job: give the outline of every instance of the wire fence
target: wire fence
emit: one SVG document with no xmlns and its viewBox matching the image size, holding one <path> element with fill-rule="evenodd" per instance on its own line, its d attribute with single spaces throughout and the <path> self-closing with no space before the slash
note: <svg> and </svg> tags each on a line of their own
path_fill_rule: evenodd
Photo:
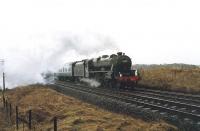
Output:
<svg viewBox="0 0 200 131">
<path fill-rule="evenodd" d="M 31 109 L 26 113 L 24 113 L 20 112 L 19 107 L 15 105 L 10 103 L 8 100 L 3 97 L 4 101 L 3 99 L 3 112 L 5 116 L 5 122 L 6 120 L 9 124 L 11 126 L 16 125 L 14 126 L 16 130 L 18 130 L 20 129 L 24 131 L 28 129 L 29 130 L 33 130 L 33 131 L 37 130 L 37 126 L 39 123 L 38 121 L 34 119 L 33 115 L 34 113 Z M 49 121 L 52 123 L 52 127 L 53 131 L 57 131 L 57 118 L 56 116 L 52 118 L 52 121 Z M 39 130 L 42 131 L 41 127 L 40 126 Z M 18 127 L 21 126 L 23 127 Z"/>
</svg>

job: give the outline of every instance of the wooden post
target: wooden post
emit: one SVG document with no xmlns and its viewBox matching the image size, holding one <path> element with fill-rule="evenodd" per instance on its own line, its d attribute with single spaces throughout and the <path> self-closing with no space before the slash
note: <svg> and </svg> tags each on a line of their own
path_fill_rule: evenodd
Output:
<svg viewBox="0 0 200 131">
<path fill-rule="evenodd" d="M 23 122 L 23 131 L 24 131 L 24 120 Z"/>
<path fill-rule="evenodd" d="M 31 110 L 29 110 L 29 129 L 31 129 L 31 116 L 32 118 Z"/>
<path fill-rule="evenodd" d="M 18 123 L 19 125 L 18 120 L 18 106 L 16 106 L 16 127 L 18 131 L 19 128 Z"/>
<path fill-rule="evenodd" d="M 6 109 L 6 117 L 8 117 L 8 101 L 6 99 L 5 103 Z"/>
<path fill-rule="evenodd" d="M 5 73 L 3 71 L 3 94 L 5 91 Z"/>
<path fill-rule="evenodd" d="M 2 88 L 3 101 L 4 109 L 6 105 L 5 106 L 6 102 L 5 104 L 5 73 L 3 71 L 3 90 Z"/>
<path fill-rule="evenodd" d="M 9 107 L 10 111 L 9 109 L 10 113 L 9 111 L 10 120 L 11 120 L 12 112 L 12 106 L 10 102 Z"/>
<path fill-rule="evenodd" d="M 54 131 L 57 131 L 57 117 L 54 117 Z"/>
<path fill-rule="evenodd" d="M 5 105 L 4 101 L 5 103 L 4 98 L 4 88 L 2 86 L 2 94 L 3 98 L 2 96 L 3 102 L 2 100 L 4 107 L 5 109 Z M 1 65 L 0 66 L 4 66 L 4 59 L 0 59 L 0 63 Z M 1 82 L 4 82 L 4 73 L 3 74 L 3 81 Z M 4 70 L 2 71 L 4 72 Z M 4 83 L 3 84 L 4 86 Z"/>
<path fill-rule="evenodd" d="M 6 105 L 5 104 L 5 100 L 4 91 L 2 92 L 3 94 L 3 101 L 4 109 Z"/>
</svg>

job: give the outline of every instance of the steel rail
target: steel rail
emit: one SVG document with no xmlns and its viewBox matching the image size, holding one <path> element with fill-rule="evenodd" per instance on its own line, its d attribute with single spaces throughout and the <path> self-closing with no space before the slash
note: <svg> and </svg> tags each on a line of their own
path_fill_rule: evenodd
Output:
<svg viewBox="0 0 200 131">
<path fill-rule="evenodd" d="M 162 95 L 157 93 L 148 92 L 142 91 L 134 91 L 130 93 L 132 93 L 136 94 L 134 93 L 141 94 L 151 96 L 159 97 L 168 99 L 178 101 L 183 101 L 187 103 L 193 103 L 195 105 L 200 105 L 200 100 L 195 100 L 186 98 L 182 98 L 174 95 L 165 95 L 167 94 Z"/>
<path fill-rule="evenodd" d="M 174 104 L 175 105 L 179 105 L 183 107 L 190 108 L 192 107 L 193 111 L 194 109 L 199 111 L 197 112 L 200 112 L 200 106 L 191 104 L 189 104 L 181 102 L 174 101 L 160 98 L 153 97 L 145 95 L 133 94 L 132 92 L 131 94 L 127 93 L 120 93 L 123 94 L 126 96 L 133 97 L 137 97 L 145 99 L 153 100 L 161 102 L 166 104 L 167 103 Z"/>
<path fill-rule="evenodd" d="M 136 87 L 135 89 L 136 91 L 140 91 L 151 92 L 161 94 L 163 95 L 164 94 L 173 96 L 174 95 L 178 97 L 184 97 L 188 99 L 188 98 L 195 99 L 200 101 L 200 95 L 196 95 L 183 93 L 168 91 L 154 90 L 152 89 L 140 88 Z"/>
<path fill-rule="evenodd" d="M 66 88 L 66 87 L 74 89 L 76 89 L 89 93 L 98 95 L 106 97 L 115 99 L 120 100 L 127 103 L 132 104 L 143 105 L 149 107 L 150 107 L 157 110 L 162 111 L 169 113 L 172 113 L 178 115 L 180 117 L 185 118 L 189 118 L 193 120 L 198 121 L 200 120 L 200 114 L 196 114 L 192 113 L 179 110 L 170 108 L 169 107 L 165 107 L 160 105 L 157 105 L 145 102 L 146 101 L 135 100 L 129 97 L 123 95 L 119 96 L 120 95 L 110 93 L 103 91 L 102 90 L 97 92 L 97 91 L 94 90 L 94 88 L 87 88 L 87 90 L 85 85 L 84 87 L 86 88 L 81 88 L 76 86 L 78 85 L 73 86 L 75 85 L 56 84 L 59 86 Z M 97 89 L 96 87 L 95 89 Z"/>
</svg>

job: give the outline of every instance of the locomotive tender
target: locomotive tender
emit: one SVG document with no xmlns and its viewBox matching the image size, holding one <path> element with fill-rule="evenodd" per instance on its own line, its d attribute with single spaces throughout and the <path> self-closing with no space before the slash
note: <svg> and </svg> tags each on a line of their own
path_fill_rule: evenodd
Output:
<svg viewBox="0 0 200 131">
<path fill-rule="evenodd" d="M 80 78 L 85 78 L 94 79 L 101 83 L 101 84 L 105 86 L 118 87 L 134 87 L 140 79 L 137 73 L 137 70 L 131 70 L 132 62 L 130 58 L 122 52 L 118 52 L 117 54 L 113 54 L 109 56 L 108 55 L 104 55 L 100 57 L 91 59 L 87 59 L 66 64 L 60 69 L 59 70 L 55 75 L 58 80 L 67 80 L 74 81 L 82 79 Z"/>
</svg>

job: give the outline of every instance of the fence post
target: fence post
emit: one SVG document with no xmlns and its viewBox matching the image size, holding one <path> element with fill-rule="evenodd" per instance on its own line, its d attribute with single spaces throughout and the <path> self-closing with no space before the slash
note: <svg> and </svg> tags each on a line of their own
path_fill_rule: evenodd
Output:
<svg viewBox="0 0 200 131">
<path fill-rule="evenodd" d="M 12 106 L 10 102 L 9 107 L 10 111 L 9 109 L 10 113 L 9 111 L 10 120 L 11 120 L 12 112 Z"/>
<path fill-rule="evenodd" d="M 54 117 L 54 131 L 57 131 L 57 117 Z"/>
<path fill-rule="evenodd" d="M 31 116 L 32 118 L 31 114 L 31 110 L 29 110 L 29 129 L 31 129 Z"/>
<path fill-rule="evenodd" d="M 5 103 L 6 107 L 6 117 L 8 117 L 8 101 L 6 99 Z"/>
<path fill-rule="evenodd" d="M 18 126 L 18 106 L 16 106 L 16 125 L 17 131 L 19 127 Z"/>
<path fill-rule="evenodd" d="M 4 90 L 3 92 L 3 100 L 4 110 L 5 108 L 5 101 Z"/>
<path fill-rule="evenodd" d="M 3 90 L 2 91 L 3 95 L 3 99 L 4 109 L 5 107 L 5 73 L 3 71 Z"/>
<path fill-rule="evenodd" d="M 23 122 L 23 131 L 24 131 L 24 120 Z"/>
</svg>

